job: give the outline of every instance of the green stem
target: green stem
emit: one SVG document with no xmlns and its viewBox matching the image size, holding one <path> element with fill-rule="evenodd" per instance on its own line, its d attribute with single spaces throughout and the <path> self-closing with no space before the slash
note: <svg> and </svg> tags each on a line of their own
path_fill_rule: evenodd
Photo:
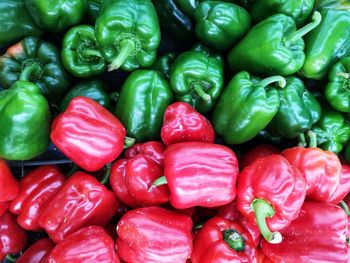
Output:
<svg viewBox="0 0 350 263">
<path fill-rule="evenodd" d="M 81 168 L 75 164 L 73 164 L 73 166 L 66 176 L 68 178 L 71 176 Z"/>
<path fill-rule="evenodd" d="M 211 100 L 211 96 L 204 91 L 201 85 L 197 83 L 193 83 L 192 86 L 193 86 L 193 90 L 196 92 L 199 97 L 206 101 L 210 102 Z"/>
<path fill-rule="evenodd" d="M 124 148 L 122 149 L 127 149 L 131 147 L 136 141 L 136 139 L 131 137 L 127 137 L 127 135 L 124 140 Z"/>
<path fill-rule="evenodd" d="M 101 58 L 103 57 L 100 51 L 92 49 L 85 49 L 80 52 L 82 52 L 82 56 L 87 57 L 92 57 L 92 56 Z"/>
<path fill-rule="evenodd" d="M 155 181 L 154 180 L 152 184 L 148 190 L 149 191 L 155 187 L 167 184 L 167 181 L 165 176 L 162 176 L 158 178 Z"/>
<path fill-rule="evenodd" d="M 349 247 L 350 245 L 350 237 L 346 237 L 346 242 Z"/>
<path fill-rule="evenodd" d="M 104 176 L 101 180 L 100 183 L 104 185 L 109 181 L 110 171 L 111 173 L 111 168 L 112 164 L 110 163 L 106 164 L 106 166 L 107 170 Z"/>
<path fill-rule="evenodd" d="M 344 210 L 348 217 L 349 215 L 350 217 L 350 212 L 349 208 L 345 202 L 343 201 L 342 200 L 339 204 Z"/>
<path fill-rule="evenodd" d="M 17 258 L 14 256 L 10 254 L 7 254 L 6 256 L 6 260 L 8 260 L 12 262 L 16 262 Z"/>
<path fill-rule="evenodd" d="M 348 73 L 343 72 L 339 72 L 335 75 L 348 79 L 350 78 L 350 74 Z"/>
<path fill-rule="evenodd" d="M 284 77 L 280 76 L 272 76 L 267 78 L 266 78 L 262 80 L 256 84 L 254 85 L 263 86 L 261 87 L 266 87 L 271 84 L 277 82 L 278 82 L 278 85 L 282 88 L 286 86 L 286 81 Z"/>
<path fill-rule="evenodd" d="M 30 81 L 31 79 L 35 78 L 39 78 L 41 74 L 41 66 L 36 63 L 34 63 L 27 66 L 25 66 L 20 75 L 20 80 Z"/>
<path fill-rule="evenodd" d="M 119 97 L 119 93 L 117 92 L 111 92 L 109 95 L 110 99 L 116 102 L 117 102 Z"/>
<path fill-rule="evenodd" d="M 266 218 L 271 218 L 275 213 L 275 212 L 272 206 L 266 201 L 262 199 L 254 199 L 254 200 L 251 205 L 256 217 L 257 224 L 262 235 L 269 243 L 273 244 L 277 244 L 282 242 L 282 235 L 278 232 L 271 232 L 268 227 L 266 222 Z"/>
<path fill-rule="evenodd" d="M 305 147 L 307 146 L 306 141 L 306 139 L 304 133 L 300 133 L 298 136 L 298 146 L 301 147 Z"/>
<path fill-rule="evenodd" d="M 198 223 L 194 225 L 193 230 L 196 231 L 200 230 L 204 225 L 204 223 L 202 222 L 200 223 Z"/>
<path fill-rule="evenodd" d="M 308 130 L 308 135 L 310 139 L 309 146 L 311 148 L 316 148 L 317 146 L 317 137 L 315 132 L 314 134 L 314 132 L 310 130 L 309 132 Z"/>
<path fill-rule="evenodd" d="M 125 39 L 121 41 L 119 53 L 116 59 L 114 59 L 112 63 L 108 66 L 108 71 L 112 71 L 117 69 L 121 66 L 123 65 L 123 64 L 130 55 L 135 49 L 135 42 L 129 39 Z"/>
<path fill-rule="evenodd" d="M 244 251 L 245 245 L 244 239 L 237 231 L 232 229 L 228 229 L 223 232 L 224 237 L 224 241 L 234 250 L 238 252 Z"/>
</svg>

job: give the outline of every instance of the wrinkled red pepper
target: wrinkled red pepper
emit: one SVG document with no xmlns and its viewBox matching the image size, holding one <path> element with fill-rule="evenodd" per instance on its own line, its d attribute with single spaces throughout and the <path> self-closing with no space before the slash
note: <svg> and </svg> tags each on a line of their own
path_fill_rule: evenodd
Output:
<svg viewBox="0 0 350 263">
<path fill-rule="evenodd" d="M 69 104 L 65 112 L 57 116 L 53 123 L 50 137 L 52 141 L 57 147 L 61 151 L 70 159 L 80 167 L 88 171 L 96 171 L 117 158 L 123 150 L 126 131 L 121 122 L 111 113 L 97 102 L 86 97 L 75 97 Z"/>
<path fill-rule="evenodd" d="M 342 164 L 342 170 L 339 184 L 337 186 L 335 191 L 332 195 L 328 201 L 330 202 L 328 203 L 336 204 L 340 203 L 347 195 L 350 191 L 350 166 L 345 164 Z"/>
<path fill-rule="evenodd" d="M 194 142 L 195 141 L 213 143 L 215 139 L 215 133 L 213 128 L 210 122 L 190 105 L 184 102 L 175 102 L 167 107 L 164 114 L 163 125 L 161 131 L 161 137 L 164 144 L 168 145 L 176 143 L 190 141 Z"/>
<path fill-rule="evenodd" d="M 300 172 L 295 167 L 291 166 L 283 156 L 274 154 L 266 157 L 262 157 L 257 159 L 243 170 L 238 177 L 237 190 L 237 207 L 240 212 L 249 219 L 250 222 L 257 224 L 263 237 L 271 243 L 280 243 L 283 239 L 278 231 L 288 226 L 292 220 L 296 219 L 298 215 L 305 198 L 305 182 Z"/>
<path fill-rule="evenodd" d="M 110 184 L 118 198 L 126 204 L 132 207 L 155 206 L 167 203 L 169 200 L 169 190 L 166 185 L 155 187 L 149 190 L 154 180 L 163 175 L 164 160 L 164 155 L 163 153 L 165 148 L 163 144 L 159 142 L 152 141 L 146 143 L 133 145 L 132 147 L 125 151 L 124 158 L 116 161 L 112 166 L 110 174 Z"/>
<path fill-rule="evenodd" d="M 126 262 L 169 263 L 184 263 L 190 257 L 192 250 L 192 221 L 190 217 L 159 207 L 148 207 L 144 208 L 137 208 L 126 213 L 119 222 L 117 226 L 117 230 L 118 238 L 116 242 L 116 247 L 119 257 Z"/>
<path fill-rule="evenodd" d="M 61 172 L 57 166 L 50 165 L 46 166 L 42 166 L 35 169 L 24 176 L 20 181 L 20 190 L 16 198 L 10 203 L 9 210 L 13 213 L 18 215 L 17 220 L 21 227 L 27 230 L 34 231 L 39 231 L 41 228 L 38 222 L 40 216 L 47 204 L 59 190 L 63 185 L 65 181 L 65 177 Z"/>
<path fill-rule="evenodd" d="M 118 208 L 118 202 L 113 192 L 109 190 L 92 176 L 83 172 L 76 172 L 71 176 L 46 206 L 39 219 L 39 224 L 48 234 L 54 242 L 58 243 L 63 241 L 66 236 L 86 226 L 93 225 L 105 226 L 115 214 Z"/>
<path fill-rule="evenodd" d="M 239 162 L 240 168 L 242 171 L 243 169 L 243 168 L 247 166 L 251 163 L 258 158 L 263 157 L 265 157 L 274 154 L 279 154 L 280 152 L 280 150 L 274 146 L 266 144 L 262 144 L 252 148 L 243 154 Z"/>
<path fill-rule="evenodd" d="M 6 202 L 12 200 L 17 196 L 19 189 L 19 184 L 15 178 L 14 177 L 9 167 L 5 161 L 1 159 L 0 160 L 0 202 Z"/>
<path fill-rule="evenodd" d="M 54 247 L 55 245 L 51 240 L 50 238 L 44 238 L 39 240 L 34 243 L 28 248 L 25 251 L 16 261 L 16 263 L 43 263 L 47 262 L 47 258 L 50 253 Z"/>
</svg>

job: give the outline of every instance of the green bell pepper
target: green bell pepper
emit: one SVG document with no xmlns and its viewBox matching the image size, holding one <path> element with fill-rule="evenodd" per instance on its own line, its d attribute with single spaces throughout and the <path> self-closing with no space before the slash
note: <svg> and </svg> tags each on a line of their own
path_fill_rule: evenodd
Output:
<svg viewBox="0 0 350 263">
<path fill-rule="evenodd" d="M 115 114 L 123 124 L 125 126 L 128 136 L 135 138 L 139 142 L 143 142 L 151 140 L 155 140 L 160 138 L 160 132 L 163 121 L 163 115 L 167 106 L 171 104 L 173 100 L 173 95 L 170 86 L 161 73 L 154 70 L 137 70 L 130 74 L 124 83 L 120 91 L 120 94 L 116 105 Z"/>
<path fill-rule="evenodd" d="M 103 4 L 103 0 L 86 0 L 87 4 L 87 13 L 90 18 L 94 21 L 96 20 L 101 10 Z"/>
<path fill-rule="evenodd" d="M 204 1 L 198 5 L 195 11 L 195 19 L 196 21 L 195 32 L 198 39 L 209 46 L 218 50 L 226 50 L 233 46 L 250 28 L 251 21 L 249 13 L 243 8 L 237 5 L 230 3 L 225 3 L 217 1 Z"/>
<path fill-rule="evenodd" d="M 50 43 L 42 41 L 39 37 L 26 37 L 23 40 L 9 48 L 4 55 L 0 57 L 0 83 L 5 89 L 10 87 L 15 82 L 20 79 L 30 81 L 38 85 L 42 93 L 48 100 L 57 101 L 62 97 L 69 88 L 70 82 L 70 76 L 65 70 L 61 62 L 60 53 L 57 47 Z"/>
<path fill-rule="evenodd" d="M 96 22 L 95 29 L 96 38 L 100 48 L 105 58 L 110 63 L 107 70 L 112 71 L 120 67 L 127 71 L 132 71 L 141 67 L 150 67 L 155 62 L 156 58 L 157 49 L 160 43 L 160 29 L 157 15 L 154 6 L 150 0 L 105 0 L 100 14 Z"/>
<path fill-rule="evenodd" d="M 286 78 L 287 84 L 283 89 L 279 89 L 278 91 L 280 98 L 280 105 L 278 110 L 268 127 L 272 134 L 281 136 L 285 138 L 291 139 L 295 138 L 302 133 L 311 129 L 312 125 L 320 119 L 321 115 L 321 108 L 320 104 L 317 100 L 305 87 L 303 82 L 299 79 L 295 77 Z"/>
<path fill-rule="evenodd" d="M 1 0 L 0 3 L 0 40 L 0 48 L 1 48 L 18 41 L 25 37 L 30 35 L 35 36 L 41 36 L 43 32 L 38 27 L 33 20 L 29 14 L 26 8 L 24 1 L 14 0 Z"/>
<path fill-rule="evenodd" d="M 289 75 L 295 73 L 301 69 L 305 60 L 303 36 L 318 26 L 321 21 L 321 16 L 319 12 L 314 12 L 312 17 L 313 21 L 296 31 L 296 26 L 294 20 L 290 17 L 283 14 L 276 14 L 262 21 L 253 27 L 247 34 L 230 52 L 228 56 L 228 60 L 231 70 L 236 71 L 246 70 L 253 73 L 258 73 L 266 75 Z"/>
<path fill-rule="evenodd" d="M 24 1 L 30 14 L 38 26 L 46 31 L 59 32 L 63 31 L 68 28 L 72 26 L 80 23 L 84 16 L 87 8 L 86 0 L 25 0 Z"/>
<path fill-rule="evenodd" d="M 175 1 L 179 7 L 184 13 L 192 18 L 194 18 L 195 14 L 195 10 L 200 3 L 206 1 L 204 0 L 175 0 Z M 220 2 L 232 2 L 232 0 L 220 0 Z"/>
<path fill-rule="evenodd" d="M 217 58 L 208 56 L 200 52 L 194 51 L 188 51 L 183 53 L 177 57 L 170 73 L 170 84 L 172 89 L 175 94 L 175 101 L 183 101 L 191 105 L 201 113 L 209 112 L 215 104 L 222 91 L 224 82 L 223 69 L 221 62 Z"/>
<path fill-rule="evenodd" d="M 86 78 L 99 75 L 103 73 L 106 69 L 106 64 L 104 59 L 100 51 L 98 50 L 95 35 L 94 27 L 87 25 L 80 25 L 72 28 L 65 34 L 63 41 L 61 55 L 63 64 L 66 69 L 72 74 L 77 77 Z"/>
<path fill-rule="evenodd" d="M 169 52 L 158 58 L 154 64 L 151 69 L 157 70 L 163 74 L 168 81 L 170 77 L 170 71 L 172 66 L 174 62 L 176 57 L 175 53 Z"/>
<path fill-rule="evenodd" d="M 40 93 L 39 87 L 31 82 L 23 81 L 17 81 L 8 89 L 0 92 L 0 121 L 1 125 L 0 134 L 0 157 L 9 160 L 29 160 L 43 153 L 48 148 L 50 141 L 49 135 L 50 133 L 50 125 L 51 115 L 48 102 Z"/>
<path fill-rule="evenodd" d="M 276 89 L 270 85 L 278 81 L 280 87 L 284 87 L 286 83 L 285 79 L 280 76 L 274 76 L 261 80 L 256 77 L 252 76 L 247 72 L 243 71 L 234 76 L 225 89 L 214 109 L 212 119 L 213 126 L 217 134 L 221 135 L 228 144 L 240 144 L 248 141 L 253 138 L 263 129 L 268 125 L 275 115 L 278 109 L 280 102 L 279 94 Z"/>
<path fill-rule="evenodd" d="M 216 58 L 221 63 L 224 68 L 225 64 L 225 61 L 223 55 L 219 52 L 215 51 L 203 44 L 199 42 L 198 42 L 190 49 L 194 51 L 200 52 L 206 55 L 206 56 Z"/>
</svg>

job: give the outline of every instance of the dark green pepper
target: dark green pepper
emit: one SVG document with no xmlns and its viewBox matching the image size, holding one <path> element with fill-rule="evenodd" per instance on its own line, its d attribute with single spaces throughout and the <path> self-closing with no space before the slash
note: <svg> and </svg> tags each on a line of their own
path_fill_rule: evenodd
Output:
<svg viewBox="0 0 350 263">
<path fill-rule="evenodd" d="M 49 136 L 50 132 L 50 122 L 51 116 L 48 103 L 44 97 L 40 94 L 40 90 L 38 86 L 30 82 L 24 81 L 16 81 L 8 90 L 0 91 L 0 121 L 1 125 L 0 134 L 0 157 L 9 160 L 29 160 L 43 153 L 48 148 L 50 140 Z"/>
<path fill-rule="evenodd" d="M 102 73 L 106 70 L 106 64 L 104 59 L 100 51 L 98 50 L 95 35 L 94 27 L 87 25 L 80 25 L 72 28 L 66 33 L 63 40 L 62 51 L 61 50 L 62 61 L 65 68 L 76 77 L 86 78 L 98 75 Z"/>
<path fill-rule="evenodd" d="M 173 95 L 170 86 L 161 73 L 153 70 L 137 70 L 130 74 L 122 86 L 115 110 L 115 114 L 123 124 L 125 126 L 128 136 L 135 138 L 139 142 L 143 142 L 151 140 L 155 140 L 160 138 L 160 132 L 163 121 L 163 115 L 167 106 L 173 101 Z"/>
<path fill-rule="evenodd" d="M 300 70 L 305 60 L 303 36 L 318 26 L 321 20 L 321 13 L 315 12 L 312 17 L 313 21 L 297 31 L 294 20 L 290 17 L 283 14 L 276 14 L 262 21 L 251 29 L 247 34 L 230 52 L 228 56 L 228 60 L 231 70 L 236 71 L 246 70 L 254 73 L 258 73 L 266 75 L 278 74 L 283 75 L 290 75 Z"/>
<path fill-rule="evenodd" d="M 96 38 L 100 48 L 105 58 L 110 63 L 107 70 L 112 71 L 120 67 L 127 71 L 132 71 L 141 67 L 150 67 L 156 60 L 157 49 L 160 43 L 160 29 L 157 15 L 154 6 L 150 0 L 105 0 L 100 14 L 96 22 L 95 29 Z"/>
<path fill-rule="evenodd" d="M 87 4 L 87 13 L 90 18 L 94 21 L 96 20 L 101 10 L 103 4 L 103 0 L 86 0 Z"/>
<path fill-rule="evenodd" d="M 162 56 L 158 58 L 152 67 L 152 69 L 157 70 L 163 74 L 166 78 L 168 81 L 170 77 L 170 71 L 172 66 L 174 62 L 176 57 L 175 53 L 169 52 L 171 53 L 167 53 Z"/>
<path fill-rule="evenodd" d="M 221 135 L 228 144 L 238 144 L 246 142 L 253 138 L 263 129 L 268 125 L 275 115 L 278 109 L 280 101 L 277 89 L 271 86 L 272 83 L 279 82 L 279 87 L 284 87 L 286 83 L 285 79 L 280 76 L 274 76 L 261 80 L 251 75 L 247 72 L 243 71 L 235 75 L 224 90 L 219 100 L 214 109 L 212 119 L 212 123 L 217 134 Z"/>
<path fill-rule="evenodd" d="M 295 77 L 286 78 L 287 84 L 283 89 L 277 89 L 280 97 L 280 105 L 278 111 L 269 125 L 269 129 L 272 133 L 272 134 L 281 136 L 285 138 L 292 139 L 296 137 L 302 133 L 311 129 L 312 125 L 320 119 L 321 115 L 321 106 L 317 100 L 305 87 L 303 82 L 299 79 Z"/>
<path fill-rule="evenodd" d="M 70 76 L 65 70 L 61 62 L 60 52 L 57 47 L 50 43 L 42 41 L 40 38 L 34 37 L 26 37 L 20 42 L 9 48 L 4 55 L 0 57 L 0 83 L 5 89 L 10 87 L 15 82 L 20 79 L 30 81 L 38 85 L 42 94 L 48 99 L 52 101 L 58 101 L 63 94 L 68 90 L 70 83 Z"/>
<path fill-rule="evenodd" d="M 204 54 L 209 57 L 213 57 L 220 61 L 220 62 L 224 68 L 225 62 L 223 55 L 219 52 L 215 51 L 203 44 L 199 42 L 198 41 L 191 49 L 191 50 L 203 53 Z"/>
<path fill-rule="evenodd" d="M 249 30 L 251 21 L 248 12 L 243 8 L 237 5 L 230 3 L 224 3 L 217 1 L 204 1 L 198 5 L 195 11 L 195 16 L 196 24 L 195 29 L 196 35 L 201 41 L 209 46 L 218 50 L 227 50 Z"/>
<path fill-rule="evenodd" d="M 176 2 L 177 4 L 184 13 L 192 18 L 194 18 L 195 14 L 195 10 L 200 3 L 206 1 L 204 0 L 176 0 Z M 220 0 L 220 2 L 232 2 L 232 0 Z"/>
<path fill-rule="evenodd" d="M 30 35 L 35 36 L 42 36 L 42 30 L 38 28 L 34 21 L 29 14 L 26 8 L 24 1 L 16 0 L 0 0 L 0 15 L 0 48 L 1 48 L 18 41 L 25 37 Z"/>
<path fill-rule="evenodd" d="M 183 53 L 177 57 L 170 73 L 170 84 L 172 89 L 176 96 L 175 101 L 183 101 L 188 103 L 198 110 L 199 112 L 204 113 L 208 112 L 212 109 L 221 93 L 224 84 L 223 69 L 221 62 L 217 58 L 208 56 L 200 52 L 194 51 L 188 51 Z"/>
</svg>

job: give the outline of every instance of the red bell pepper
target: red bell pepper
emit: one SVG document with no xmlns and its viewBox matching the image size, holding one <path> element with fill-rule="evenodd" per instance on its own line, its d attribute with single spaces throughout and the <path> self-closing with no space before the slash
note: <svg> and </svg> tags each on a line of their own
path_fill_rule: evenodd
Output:
<svg viewBox="0 0 350 263">
<path fill-rule="evenodd" d="M 88 226 L 77 231 L 65 238 L 60 244 L 56 245 L 50 254 L 48 258 L 48 262 L 53 263 L 69 262 L 70 263 L 98 263 L 102 262 L 107 263 L 119 263 L 119 259 L 117 256 L 114 246 L 114 241 L 101 226 Z"/>
<path fill-rule="evenodd" d="M 0 202 L 0 216 L 2 216 L 7 211 L 9 204 L 8 202 Z"/>
<path fill-rule="evenodd" d="M 258 254 L 257 262 L 260 263 L 275 263 L 273 262 L 259 249 L 257 250 Z"/>
<path fill-rule="evenodd" d="M 0 160 L 0 202 L 6 202 L 12 200 L 17 196 L 19 189 L 19 184 L 15 178 L 14 177 L 9 167 L 5 161 L 1 159 Z"/>
<path fill-rule="evenodd" d="M 208 263 L 231 262 L 241 262 L 252 263 L 257 262 L 257 251 L 250 235 L 242 226 L 235 222 L 218 217 L 214 217 L 205 223 L 204 226 L 200 229 L 195 238 L 191 258 L 192 263 Z"/>
<path fill-rule="evenodd" d="M 237 207 L 240 212 L 249 219 L 250 222 L 257 224 L 263 237 L 271 243 L 280 243 L 283 239 L 278 231 L 288 226 L 292 220 L 296 219 L 298 215 L 305 198 L 305 182 L 300 172 L 295 167 L 291 166 L 283 156 L 274 154 L 266 157 L 262 157 L 257 159 L 243 170 L 238 177 L 237 192 Z"/>
<path fill-rule="evenodd" d="M 110 184 L 118 198 L 126 204 L 132 207 L 155 206 L 167 203 L 169 200 L 169 188 L 165 185 L 149 189 L 155 179 L 163 175 L 164 159 L 163 153 L 165 148 L 163 144 L 159 142 L 148 142 L 141 144 L 136 144 L 130 148 L 125 153 L 125 158 L 117 160 L 112 166 L 110 176 Z"/>
<path fill-rule="evenodd" d="M 215 133 L 213 128 L 210 122 L 190 105 L 184 102 L 175 102 L 167 107 L 164 114 L 163 125 L 161 131 L 161 138 L 165 145 L 170 145 L 170 144 L 188 141 L 200 141 L 204 142 L 213 143 L 215 139 Z"/>
<path fill-rule="evenodd" d="M 7 254 L 14 254 L 19 252 L 23 250 L 27 246 L 28 238 L 26 231 L 20 227 L 16 220 L 16 216 L 10 213 L 11 212 L 7 212 L 2 216 L 0 218 L 0 262 L 4 259 Z"/>
<path fill-rule="evenodd" d="M 346 263 L 350 261 L 349 247 L 346 241 L 348 219 L 343 209 L 335 205 L 322 203 L 310 202 L 305 202 L 302 207 L 298 218 L 291 223 L 288 227 L 281 231 L 284 241 L 280 244 L 270 244 L 263 239 L 261 246 L 264 253 L 267 256 L 274 262 L 286 263 L 289 262 L 307 263 L 312 262 L 334 263 L 339 262 Z"/>
<path fill-rule="evenodd" d="M 59 190 L 63 185 L 65 181 L 65 176 L 62 174 L 57 166 L 50 165 L 38 167 L 20 179 L 20 191 L 16 198 L 10 203 L 9 210 L 13 213 L 18 215 L 17 220 L 21 227 L 27 230 L 34 231 L 39 231 L 41 228 L 38 223 L 39 217 L 47 204 Z"/>
<path fill-rule="evenodd" d="M 251 163 L 258 158 L 263 157 L 265 157 L 274 154 L 279 154 L 280 152 L 280 150 L 274 146 L 266 144 L 261 144 L 249 150 L 243 154 L 239 162 L 240 168 L 242 171 L 243 169 L 243 168 L 247 166 Z"/>
<path fill-rule="evenodd" d="M 111 113 L 97 102 L 86 97 L 75 97 L 69 104 L 66 111 L 56 117 L 52 125 L 52 129 L 50 137 L 52 141 L 57 147 L 61 151 L 70 159 L 80 167 L 88 171 L 96 171 L 100 169 L 106 164 L 111 162 L 119 156 L 123 149 L 124 145 L 124 140 L 126 136 L 126 130 L 120 121 Z"/>
<path fill-rule="evenodd" d="M 71 176 L 46 206 L 39 219 L 39 224 L 48 234 L 54 242 L 58 243 L 63 241 L 66 236 L 86 226 L 93 225 L 106 225 L 116 212 L 118 208 L 118 202 L 113 192 L 109 190 L 92 176 L 83 172 L 76 172 Z"/>
<path fill-rule="evenodd" d="M 192 250 L 192 221 L 190 217 L 170 211 L 160 207 L 147 207 L 145 208 L 137 208 L 126 213 L 119 222 L 117 226 L 117 230 L 118 238 L 116 242 L 116 247 L 119 257 L 126 262 L 169 263 L 184 263 L 190 257 Z"/>
<path fill-rule="evenodd" d="M 50 238 L 44 238 L 37 241 L 33 244 L 27 249 L 25 251 L 16 261 L 16 263 L 42 263 L 46 262 L 48 256 L 54 247 L 55 245 L 51 240 Z"/>
<path fill-rule="evenodd" d="M 332 195 L 328 201 L 330 202 L 328 203 L 336 204 L 340 203 L 347 195 L 350 191 L 350 166 L 345 164 L 342 164 L 342 170 L 339 184 L 337 186 L 335 191 Z"/>
</svg>

